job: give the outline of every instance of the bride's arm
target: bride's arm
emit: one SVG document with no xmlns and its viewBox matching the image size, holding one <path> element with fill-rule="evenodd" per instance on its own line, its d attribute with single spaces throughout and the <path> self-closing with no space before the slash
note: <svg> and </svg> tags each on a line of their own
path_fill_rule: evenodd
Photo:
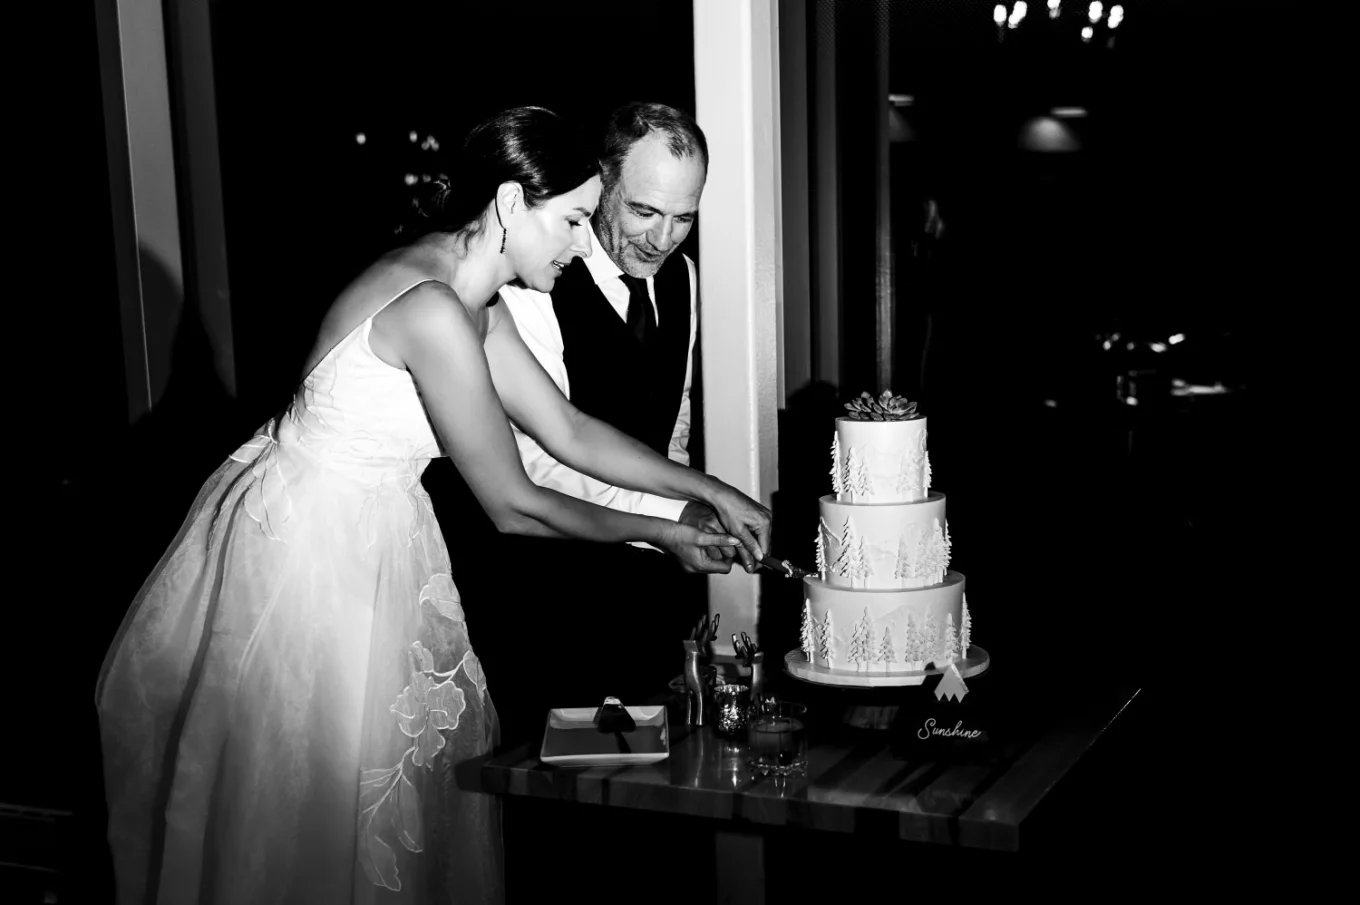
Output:
<svg viewBox="0 0 1360 905">
<path fill-rule="evenodd" d="M 676 499 L 694 500 L 708 504 L 719 513 L 727 530 L 739 538 L 750 555 L 759 560 L 768 546 L 769 511 L 720 480 L 673 461 L 609 425 L 578 410 L 561 392 L 520 337 L 512 315 L 503 305 L 491 309 L 491 320 L 485 345 L 487 361 L 504 410 L 515 423 L 558 461 L 584 474 L 613 485 Z M 752 567 L 745 554 L 744 563 Z"/>
<path fill-rule="evenodd" d="M 392 305 L 393 343 L 420 390 L 422 400 L 446 450 L 497 527 L 506 533 L 573 538 L 610 542 L 645 541 L 673 551 L 687 564 L 715 572 L 701 548 L 735 543 L 726 536 L 709 534 L 669 521 L 610 510 L 534 485 L 525 475 L 506 416 L 498 398 L 476 326 L 451 289 L 428 283 Z"/>
</svg>

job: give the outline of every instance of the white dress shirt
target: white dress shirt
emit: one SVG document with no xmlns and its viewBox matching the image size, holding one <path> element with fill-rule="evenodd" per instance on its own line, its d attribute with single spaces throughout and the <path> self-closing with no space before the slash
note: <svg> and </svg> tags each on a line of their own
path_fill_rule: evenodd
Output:
<svg viewBox="0 0 1360 905">
<path fill-rule="evenodd" d="M 535 440 L 511 423 L 524 467 L 530 479 L 537 484 L 583 500 L 617 510 L 678 521 L 686 502 L 612 486 L 576 471 L 553 458 Z M 507 285 L 499 293 L 513 317 L 520 336 L 554 382 L 570 399 L 570 391 L 561 332 L 549 294 Z M 697 333 L 697 270 L 693 261 L 683 256 L 689 270 L 690 298 L 690 340 L 682 397 L 667 456 L 682 465 L 689 465 L 688 443 L 691 419 L 690 396 L 694 349 Z M 583 259 L 596 284 L 622 321 L 626 319 L 629 297 L 628 286 L 620 279 L 621 269 L 605 254 L 592 234 L 593 254 Z M 660 327 L 653 278 L 646 279 L 647 291 Z"/>
</svg>

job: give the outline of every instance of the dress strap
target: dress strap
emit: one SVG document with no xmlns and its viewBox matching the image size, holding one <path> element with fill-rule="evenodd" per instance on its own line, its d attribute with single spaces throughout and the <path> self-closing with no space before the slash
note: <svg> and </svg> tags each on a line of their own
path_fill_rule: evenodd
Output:
<svg viewBox="0 0 1360 905">
<path fill-rule="evenodd" d="M 427 282 L 441 282 L 437 280 L 427 278 L 416 281 L 402 290 L 382 305 L 371 314 L 368 319 L 370 321 L 389 306 L 418 286 Z"/>
</svg>

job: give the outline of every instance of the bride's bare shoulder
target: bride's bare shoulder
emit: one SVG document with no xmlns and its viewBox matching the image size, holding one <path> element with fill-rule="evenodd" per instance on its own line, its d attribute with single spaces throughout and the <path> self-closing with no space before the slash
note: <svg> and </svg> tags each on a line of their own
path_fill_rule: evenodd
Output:
<svg viewBox="0 0 1360 905">
<path fill-rule="evenodd" d="M 394 345 L 405 347 L 412 343 L 438 342 L 449 337 L 449 331 L 471 330 L 480 333 L 485 329 L 473 313 L 468 310 L 455 290 L 442 281 L 430 280 L 413 286 L 396 300 L 374 320 L 374 332 L 384 332 L 392 338 Z"/>
<path fill-rule="evenodd" d="M 433 279 L 413 286 L 375 317 L 370 335 L 370 345 L 374 352 L 389 363 L 401 367 L 408 365 L 415 357 L 443 354 L 468 342 L 480 343 L 484 339 L 486 328 L 484 317 L 480 312 L 469 311 L 455 290 L 443 282 Z"/>
<path fill-rule="evenodd" d="M 392 306 L 394 313 L 399 313 L 405 318 L 420 320 L 432 317 L 443 317 L 460 312 L 466 316 L 467 311 L 456 291 L 446 283 L 432 279 L 414 285 L 397 299 Z"/>
<path fill-rule="evenodd" d="M 444 311 L 446 317 L 463 309 L 454 291 L 418 263 L 390 257 L 377 262 L 354 279 L 335 299 L 323 317 L 309 362 L 309 368 L 330 348 L 370 318 L 369 346 L 380 359 L 395 367 L 403 367 L 401 350 L 407 334 L 421 330 L 419 322 Z"/>
</svg>

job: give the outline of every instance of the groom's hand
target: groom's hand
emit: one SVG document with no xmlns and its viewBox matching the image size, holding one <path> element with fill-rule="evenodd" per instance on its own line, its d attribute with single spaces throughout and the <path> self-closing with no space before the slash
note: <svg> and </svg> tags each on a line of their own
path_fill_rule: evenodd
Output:
<svg viewBox="0 0 1360 905">
<path fill-rule="evenodd" d="M 742 544 L 737 550 L 737 555 L 748 573 L 755 573 L 770 546 L 771 513 L 769 509 L 731 486 L 713 478 L 712 495 L 708 497 L 708 502 L 725 528 L 728 535 L 736 537 Z"/>
<path fill-rule="evenodd" d="M 701 502 L 689 501 L 680 514 L 678 521 L 702 531 L 721 534 L 726 532 L 721 522 L 712 508 Z M 711 560 L 731 562 L 736 556 L 736 548 L 730 547 L 706 547 L 705 552 Z"/>
</svg>

